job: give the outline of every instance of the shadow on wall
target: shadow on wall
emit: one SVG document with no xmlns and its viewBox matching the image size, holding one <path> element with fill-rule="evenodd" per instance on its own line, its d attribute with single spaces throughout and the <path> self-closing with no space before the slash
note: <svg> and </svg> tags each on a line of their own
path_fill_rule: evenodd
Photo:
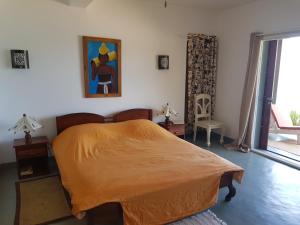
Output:
<svg viewBox="0 0 300 225">
<path fill-rule="evenodd" d="M 4 163 L 11 162 L 16 161 L 16 160 L 13 148 L 12 145 L 13 147 L 13 138 L 11 141 L 1 142 L 0 145 L 0 164 L 3 163 Z M 12 157 L 7 157 L 8 153 L 10 156 Z M 11 151 L 11 154 L 9 154 L 8 151 Z M 4 162 L 3 159 L 6 159 L 6 161 Z"/>
<path fill-rule="evenodd" d="M 13 144 L 14 134 L 9 132 L 8 130 L 12 125 L 7 123 L 6 121 L 0 121 L 0 137 L 8 136 L 9 139 L 3 140 L 0 141 L 0 164 L 6 162 L 15 161 L 15 155 L 13 149 Z M 5 162 L 4 160 L 5 158 Z"/>
<path fill-rule="evenodd" d="M 3 63 L 2 66 L 0 66 L 1 67 L 4 69 L 10 69 L 12 68 L 11 61 L 11 56 L 10 49 L 6 49 L 1 52 L 1 53 L 3 57 L 0 57 L 1 58 L 2 58 L 5 60 L 1 63 Z"/>
<path fill-rule="evenodd" d="M 81 79 L 80 77 L 81 83 L 81 89 L 82 97 L 85 98 L 85 85 L 84 74 L 83 76 L 84 72 L 84 69 L 83 64 L 84 66 L 83 55 L 83 49 L 82 40 L 83 35 L 79 35 L 81 36 L 78 36 L 79 52 L 78 55 L 79 53 L 80 61 L 79 59 L 80 63 L 79 65 L 80 67 L 80 71 Z"/>
<path fill-rule="evenodd" d="M 42 118 L 38 121 L 43 125 L 43 128 L 42 128 L 33 134 L 33 136 L 38 136 L 42 135 L 47 136 L 50 142 L 52 141 L 52 140 L 56 135 L 56 115 L 50 118 Z"/>
</svg>

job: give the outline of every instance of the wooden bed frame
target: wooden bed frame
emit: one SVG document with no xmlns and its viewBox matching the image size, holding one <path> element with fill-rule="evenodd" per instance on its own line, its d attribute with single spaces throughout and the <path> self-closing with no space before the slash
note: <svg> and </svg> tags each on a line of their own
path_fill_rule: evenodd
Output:
<svg viewBox="0 0 300 225">
<path fill-rule="evenodd" d="M 116 122 L 120 122 L 129 120 L 140 119 L 145 119 L 152 120 L 152 109 L 131 109 L 129 110 L 123 111 L 116 114 L 112 117 L 105 117 L 101 115 L 89 113 L 74 113 L 56 117 L 57 133 L 58 134 L 64 130 L 72 126 L 89 123 L 97 123 Z M 86 211 L 87 215 L 88 225 L 123 225 L 123 213 L 122 208 L 120 203 L 107 203 Z M 233 185 L 233 176 L 234 172 L 227 172 L 222 175 L 219 188 L 228 187 L 229 193 L 225 196 L 225 201 L 230 201 L 232 197 L 234 197 L 236 193 L 236 190 Z M 65 192 L 69 202 L 70 198 L 66 190 Z"/>
</svg>

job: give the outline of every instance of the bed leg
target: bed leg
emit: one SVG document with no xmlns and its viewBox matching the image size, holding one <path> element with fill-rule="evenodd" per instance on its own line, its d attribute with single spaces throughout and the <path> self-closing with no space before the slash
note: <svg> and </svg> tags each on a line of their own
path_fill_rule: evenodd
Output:
<svg viewBox="0 0 300 225">
<path fill-rule="evenodd" d="M 229 202 L 231 199 L 232 198 L 235 196 L 236 192 L 236 190 L 232 183 L 227 186 L 229 191 L 230 192 L 226 195 L 225 200 L 227 202 Z"/>
</svg>

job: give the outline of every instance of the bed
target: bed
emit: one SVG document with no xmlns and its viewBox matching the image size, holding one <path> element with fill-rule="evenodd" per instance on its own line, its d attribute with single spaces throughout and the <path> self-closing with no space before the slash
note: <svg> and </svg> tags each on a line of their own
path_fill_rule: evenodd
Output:
<svg viewBox="0 0 300 225">
<path fill-rule="evenodd" d="M 82 215 L 86 214 L 89 225 L 132 224 L 149 225 L 162 224 L 177 220 L 208 208 L 215 204 L 218 193 L 219 188 L 227 187 L 229 191 L 224 201 L 229 201 L 235 196 L 236 191 L 233 185 L 233 180 L 242 181 L 243 169 L 217 156 L 176 137 L 152 122 L 152 109 L 132 109 L 118 113 L 108 119 L 100 115 L 87 113 L 77 113 L 56 117 L 58 135 L 53 144 L 54 153 L 60 172 L 63 185 L 73 207 L 73 215 Z M 211 160 L 210 166 L 201 167 L 199 163 L 190 159 L 197 158 L 201 161 L 204 153 Z M 78 141 L 74 138 L 79 131 L 85 133 L 89 140 L 85 145 Z M 98 140 L 92 138 L 94 134 L 101 142 L 97 143 L 98 149 L 102 149 L 101 155 L 89 147 L 87 151 L 89 143 Z M 85 150 L 69 153 L 67 146 L 72 146 L 75 142 Z M 104 144 L 106 139 L 111 134 L 119 133 L 117 139 L 112 139 L 112 144 Z M 190 166 L 200 173 L 183 173 L 184 169 Z M 98 175 L 92 175 L 89 168 L 93 163 Z M 182 206 L 174 202 L 173 195 L 182 202 Z M 222 166 L 214 166 L 214 160 L 221 162 Z M 137 171 L 146 170 L 146 176 L 142 176 Z M 111 145 L 117 145 L 117 151 L 111 150 Z M 116 171 L 113 167 L 121 167 L 120 172 Z M 169 146 L 173 147 L 173 152 L 168 152 Z M 207 170 L 207 174 L 201 175 L 202 170 Z M 85 162 L 84 167 L 79 166 L 81 161 Z M 170 171 L 177 176 L 169 176 Z M 100 186 L 101 182 L 105 183 L 104 188 Z M 128 146 L 124 149 L 125 155 L 121 146 Z M 122 159 L 117 163 L 112 160 Z M 79 192 L 83 198 L 77 197 Z M 118 147 L 118 142 L 123 145 Z M 185 149 L 183 155 L 181 149 Z M 112 180 L 114 185 L 110 187 Z M 71 134 L 72 138 L 67 139 Z M 105 173 L 109 171 L 109 176 Z M 107 199 L 103 199 L 105 195 Z"/>
</svg>

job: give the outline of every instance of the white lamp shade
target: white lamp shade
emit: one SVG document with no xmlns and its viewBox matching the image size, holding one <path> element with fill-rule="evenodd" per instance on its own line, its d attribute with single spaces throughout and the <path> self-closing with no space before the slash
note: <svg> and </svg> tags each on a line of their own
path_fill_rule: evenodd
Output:
<svg viewBox="0 0 300 225">
<path fill-rule="evenodd" d="M 167 102 L 162 108 L 162 113 L 165 117 L 176 116 L 179 114 L 172 108 L 170 106 Z"/>
<path fill-rule="evenodd" d="M 21 131 L 32 132 L 38 129 L 42 128 L 42 125 L 37 121 L 34 119 L 28 116 L 25 115 L 27 114 L 23 114 L 23 117 L 17 121 L 17 122 L 13 127 L 8 130 L 10 131 L 14 131 L 15 133 Z"/>
</svg>

